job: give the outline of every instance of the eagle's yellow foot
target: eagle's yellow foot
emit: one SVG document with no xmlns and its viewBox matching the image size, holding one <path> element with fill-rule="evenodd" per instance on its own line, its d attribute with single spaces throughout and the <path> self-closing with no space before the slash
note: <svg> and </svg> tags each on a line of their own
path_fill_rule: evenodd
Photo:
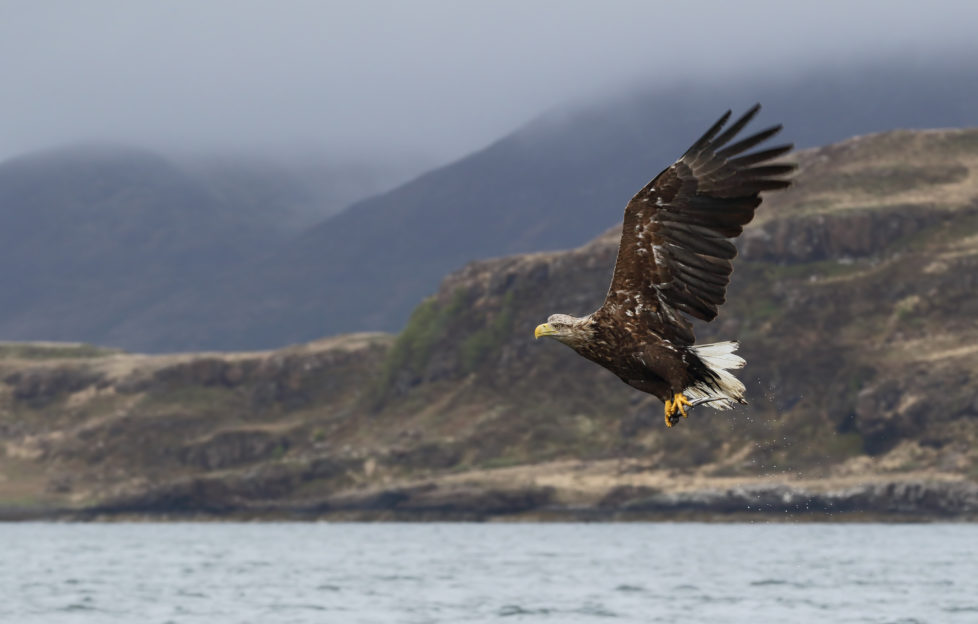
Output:
<svg viewBox="0 0 978 624">
<path fill-rule="evenodd" d="M 678 410 L 683 418 L 687 418 L 688 414 L 685 408 L 692 405 L 684 394 L 678 392 L 673 399 L 673 406 L 674 410 Z"/>
<path fill-rule="evenodd" d="M 671 427 L 677 422 L 680 414 L 684 418 L 689 417 L 685 407 L 692 406 L 688 399 L 681 393 L 676 393 L 673 398 L 665 401 L 665 423 L 667 427 Z"/>
</svg>

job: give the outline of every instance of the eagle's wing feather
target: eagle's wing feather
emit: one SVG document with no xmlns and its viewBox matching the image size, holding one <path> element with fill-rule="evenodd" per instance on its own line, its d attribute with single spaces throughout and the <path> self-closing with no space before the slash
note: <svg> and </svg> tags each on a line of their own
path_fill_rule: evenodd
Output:
<svg viewBox="0 0 978 624">
<path fill-rule="evenodd" d="M 691 322 L 679 313 L 706 321 L 716 317 L 719 306 L 723 304 L 736 250 L 732 241 L 753 218 L 755 210 L 761 202 L 759 192 L 786 188 L 790 182 L 784 177 L 794 170 L 794 165 L 769 162 L 791 151 L 791 144 L 743 154 L 778 133 L 780 125 L 763 130 L 737 142 L 727 145 L 755 115 L 760 107 L 756 105 L 724 130 L 731 111 L 724 115 L 672 165 L 663 171 L 633 197 L 626 207 L 622 235 L 612 282 L 603 309 L 615 308 L 631 317 L 645 319 L 649 330 L 661 334 L 668 327 L 671 340 L 690 345 L 694 339 Z"/>
</svg>

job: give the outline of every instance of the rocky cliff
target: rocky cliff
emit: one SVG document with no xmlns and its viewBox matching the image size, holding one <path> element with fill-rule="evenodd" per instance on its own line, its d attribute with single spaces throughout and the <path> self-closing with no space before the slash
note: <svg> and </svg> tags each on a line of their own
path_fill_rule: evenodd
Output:
<svg viewBox="0 0 978 624">
<path fill-rule="evenodd" d="M 801 166 L 794 188 L 767 199 L 743 238 L 727 303 L 716 323 L 698 327 L 698 340 L 739 339 L 748 365 L 742 372 L 751 406 L 727 413 L 700 407 L 674 429 L 664 429 L 661 405 L 556 343 L 532 341 L 532 328 L 554 311 L 582 314 L 597 308 L 607 287 L 617 245 L 615 230 L 576 250 L 515 256 L 474 263 L 445 278 L 438 292 L 418 307 L 401 335 L 350 335 L 273 352 L 139 356 L 66 345 L 8 345 L 0 349 L 0 507 L 9 517 L 45 512 L 80 515 L 130 513 L 286 513 L 343 517 L 484 517 L 513 514 L 619 517 L 786 512 L 850 517 L 851 513 L 973 516 L 978 514 L 978 137 L 978 130 L 875 134 L 795 155 Z"/>
</svg>

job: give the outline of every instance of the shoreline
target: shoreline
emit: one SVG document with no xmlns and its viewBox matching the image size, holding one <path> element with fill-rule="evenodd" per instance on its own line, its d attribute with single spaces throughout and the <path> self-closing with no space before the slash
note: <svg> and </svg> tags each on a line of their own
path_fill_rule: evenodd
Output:
<svg viewBox="0 0 978 624">
<path fill-rule="evenodd" d="M 84 522 L 279 521 L 314 522 L 698 522 L 722 523 L 753 522 L 978 522 L 978 483 L 970 479 L 933 475 L 876 476 L 856 481 L 834 479 L 798 481 L 770 479 L 674 479 L 664 483 L 650 479 L 661 487 L 641 486 L 616 481 L 595 490 L 582 490 L 549 483 L 545 473 L 554 466 L 535 466 L 536 478 L 513 479 L 509 469 L 365 489 L 343 491 L 297 500 L 248 500 L 229 491 L 223 497 L 175 498 L 174 492 L 202 489 L 199 482 L 135 493 L 89 505 L 0 505 L 0 522 L 48 521 Z"/>
</svg>

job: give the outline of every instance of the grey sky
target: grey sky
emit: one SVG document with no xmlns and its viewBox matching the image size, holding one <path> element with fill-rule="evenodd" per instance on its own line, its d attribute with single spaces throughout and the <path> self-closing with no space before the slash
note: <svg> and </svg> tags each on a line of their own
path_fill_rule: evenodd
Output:
<svg viewBox="0 0 978 624">
<path fill-rule="evenodd" d="M 947 54 L 971 44 L 978 19 L 978 1 L 809 2 L 769 1 L 734 2 L 566 1 L 562 2 L 413 0 L 409 2 L 200 0 L 147 2 L 132 0 L 0 1 L 0 158 L 42 147 L 83 140 L 111 140 L 167 149 L 290 148 L 400 154 L 422 153 L 442 161 L 478 148 L 551 106 L 623 88 L 626 83 L 668 81 L 688 72 L 695 77 L 786 72 L 821 63 L 846 63 L 898 53 L 916 55 Z"/>
</svg>

